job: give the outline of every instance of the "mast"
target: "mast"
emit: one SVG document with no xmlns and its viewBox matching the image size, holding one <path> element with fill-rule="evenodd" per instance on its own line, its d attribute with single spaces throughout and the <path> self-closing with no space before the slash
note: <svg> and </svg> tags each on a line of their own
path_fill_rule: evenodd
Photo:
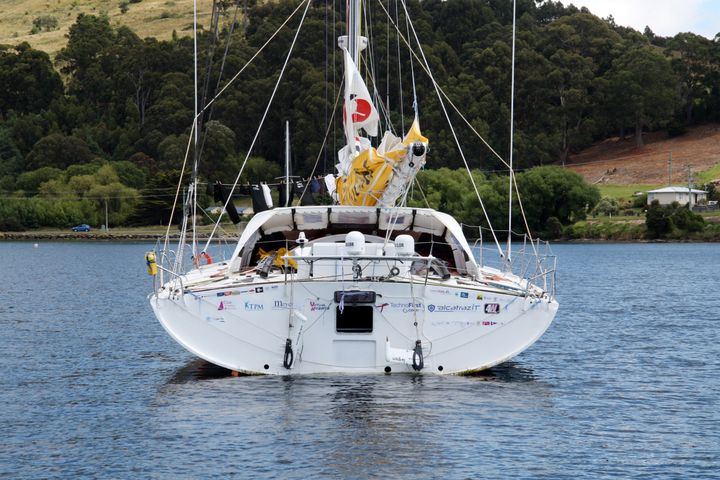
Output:
<svg viewBox="0 0 720 480">
<path fill-rule="evenodd" d="M 285 197 L 284 206 L 289 206 L 290 182 L 289 180 L 290 176 L 290 163 L 291 159 L 290 152 L 290 142 L 289 121 L 286 121 L 286 132 L 285 139 L 286 137 L 285 160 Z"/>
<path fill-rule="evenodd" d="M 514 136 L 514 94 L 515 72 L 516 26 L 516 0 L 513 0 L 512 38 L 511 81 L 511 94 L 510 117 L 510 141 L 509 164 L 509 188 L 508 193 L 509 197 L 508 206 L 509 204 L 508 215 L 508 233 L 506 259 L 507 269 L 511 269 L 512 218 L 513 186 L 514 179 L 513 164 Z"/>
<path fill-rule="evenodd" d="M 354 63 L 358 66 L 359 58 L 359 53 L 362 48 L 360 46 L 360 21 L 361 17 L 360 13 L 361 5 L 361 0 L 347 0 L 347 12 L 348 50 Z"/>
<path fill-rule="evenodd" d="M 194 133 L 193 142 L 193 150 L 194 158 L 191 185 L 191 192 L 188 201 L 192 202 L 192 207 L 191 211 L 192 219 L 192 254 L 194 259 L 197 255 L 196 226 L 196 211 L 197 189 L 198 163 L 199 163 L 198 153 L 198 86 L 197 45 L 197 0 L 193 1 L 193 38 L 194 60 L 194 116 L 193 129 Z"/>
</svg>

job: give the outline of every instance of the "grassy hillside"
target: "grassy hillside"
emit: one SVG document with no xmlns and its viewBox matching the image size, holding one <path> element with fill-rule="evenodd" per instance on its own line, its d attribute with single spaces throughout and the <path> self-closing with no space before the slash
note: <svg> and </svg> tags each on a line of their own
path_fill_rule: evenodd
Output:
<svg viewBox="0 0 720 480">
<path fill-rule="evenodd" d="M 0 44 L 17 44 L 21 42 L 28 42 L 35 48 L 43 50 L 54 56 L 66 43 L 66 33 L 80 13 L 97 15 L 106 14 L 113 26 L 128 26 L 141 37 L 154 37 L 160 39 L 170 39 L 174 29 L 178 35 L 188 35 L 192 34 L 193 0 L 142 0 L 138 3 L 129 3 L 129 0 L 3 0 L 0 10 Z M 58 29 L 31 34 L 34 20 L 41 16 L 55 17 Z M 198 2 L 198 22 L 200 26 L 209 25 L 212 2 Z M 120 7 L 121 3 L 127 3 L 127 11 L 122 13 Z"/>
<path fill-rule="evenodd" d="M 568 168 L 582 175 L 587 182 L 597 185 L 604 196 L 619 198 L 630 198 L 633 192 L 668 186 L 668 162 L 672 153 L 672 185 L 687 185 L 687 166 L 691 167 L 695 183 L 705 183 L 720 179 L 720 125 L 712 125 L 689 127 L 686 134 L 669 139 L 665 132 L 654 132 L 645 136 L 645 146 L 639 149 L 635 148 L 633 139 L 620 139 L 616 137 L 605 140 L 571 157 Z"/>
</svg>

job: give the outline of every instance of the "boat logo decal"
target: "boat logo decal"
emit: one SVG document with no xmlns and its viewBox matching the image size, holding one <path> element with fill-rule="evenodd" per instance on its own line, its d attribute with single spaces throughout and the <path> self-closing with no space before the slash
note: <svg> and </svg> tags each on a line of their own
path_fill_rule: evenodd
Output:
<svg viewBox="0 0 720 480">
<path fill-rule="evenodd" d="M 288 302 L 280 300 L 275 300 L 273 303 L 273 310 L 289 310 L 294 308 L 294 304 L 292 302 Z"/>
<path fill-rule="evenodd" d="M 314 301 L 310 301 L 310 310 L 313 311 L 326 311 L 330 309 L 330 305 L 325 303 L 319 303 Z"/>
<path fill-rule="evenodd" d="M 469 296 L 468 292 L 462 291 L 463 292 L 459 292 L 459 294 L 458 294 L 460 298 L 468 298 Z"/>
<path fill-rule="evenodd" d="M 429 304 L 427 307 L 428 312 L 433 313 L 443 313 L 466 312 L 476 312 L 481 308 L 480 305 L 459 305 L 445 304 L 439 305 Z"/>
<path fill-rule="evenodd" d="M 478 293 L 476 297 L 477 300 L 482 300 L 483 298 L 483 297 L 482 293 Z"/>
<path fill-rule="evenodd" d="M 453 294 L 449 289 L 445 288 L 430 288 L 430 291 L 434 293 L 442 294 L 447 295 L 453 295 Z"/>
<path fill-rule="evenodd" d="M 385 303 L 375 306 L 382 312 L 387 307 L 394 310 L 400 310 L 404 313 L 409 313 L 421 311 L 423 308 L 423 304 L 419 302 L 392 302 L 390 303 Z M 434 305 L 429 305 L 428 308 L 429 311 L 433 311 L 435 307 Z"/>
<path fill-rule="evenodd" d="M 499 314 L 501 309 L 500 308 L 500 304 L 496 303 L 486 303 L 484 306 L 484 312 L 487 314 Z"/>
<path fill-rule="evenodd" d="M 262 311 L 265 307 L 261 304 L 254 303 L 246 301 L 245 303 L 244 301 L 244 309 L 247 311 Z"/>
<path fill-rule="evenodd" d="M 217 308 L 218 311 L 227 310 L 233 310 L 237 309 L 237 304 L 229 299 L 225 299 L 221 301 L 220 302 Z"/>
<path fill-rule="evenodd" d="M 263 293 L 263 287 L 256 287 L 255 290 L 256 293 Z"/>
</svg>

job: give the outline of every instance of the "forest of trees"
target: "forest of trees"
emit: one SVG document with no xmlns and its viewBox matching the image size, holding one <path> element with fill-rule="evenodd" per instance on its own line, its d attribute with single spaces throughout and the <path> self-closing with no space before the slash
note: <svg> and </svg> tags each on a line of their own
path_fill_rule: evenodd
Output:
<svg viewBox="0 0 720 480">
<path fill-rule="evenodd" d="M 67 44 L 54 59 L 26 43 L 0 48 L 0 230 L 50 225 L 62 227 L 79 222 L 103 223 L 100 207 L 108 202 L 112 224 L 159 223 L 169 208 L 188 142 L 193 115 L 193 40 L 176 34 L 171 41 L 140 38 L 127 27 L 112 28 L 107 17 L 80 14 L 68 34 Z M 665 129 L 672 135 L 680 135 L 688 125 L 720 120 L 720 42 L 685 32 L 669 38 L 616 25 L 612 18 L 602 20 L 585 10 L 551 1 L 519 0 L 518 7 L 515 131 L 515 165 L 520 169 L 566 162 L 569 154 L 611 135 L 634 135 L 638 146 L 642 145 L 642 131 Z M 407 6 L 436 80 L 473 126 L 505 158 L 509 148 L 511 34 L 512 2 L 505 0 L 410 1 Z M 284 121 L 291 123 L 294 173 L 308 176 L 319 155 L 319 173 L 331 172 L 343 136 L 337 117 L 324 150 L 323 139 L 341 81 L 341 57 L 334 43 L 343 30 L 343 1 L 334 13 L 327 2 L 315 1 L 311 8 L 244 177 L 251 181 L 268 180 L 281 171 Z M 425 178 L 427 196 L 467 221 L 479 221 L 474 200 L 462 198 L 453 211 L 453 175 L 432 175 L 432 169 L 462 167 L 462 161 L 430 80 L 406 51 L 397 49 L 398 38 L 383 11 L 398 12 L 394 0 L 367 4 L 374 46 L 366 63 L 375 69 L 374 89 L 382 101 L 404 89 L 403 101 L 389 100 L 390 119 L 396 131 L 413 116 L 412 75 L 416 77 L 419 114 L 424 134 L 430 138 L 431 148 Z M 253 138 L 294 35 L 295 18 L 203 116 L 200 175 L 203 182 L 232 182 Z M 276 3 L 249 2 L 246 16 L 232 24 L 235 2 L 222 3 L 220 29 L 207 29 L 200 35 L 200 81 L 207 100 L 239 70 L 295 8 L 298 3 L 282 0 Z M 528 171 L 524 189 L 542 218 L 555 217 L 565 224 L 598 201 L 596 192 L 573 190 L 576 179 L 564 171 L 545 170 L 535 175 Z M 491 185 L 501 186 L 501 163 L 451 111 L 466 156 L 493 206 Z M 572 205 L 564 207 L 551 198 L 535 197 L 531 185 L 556 182 L 555 176 L 563 176 Z M 493 212 L 502 226 L 502 201 Z M 405 26 L 403 13 L 392 21 Z"/>
</svg>

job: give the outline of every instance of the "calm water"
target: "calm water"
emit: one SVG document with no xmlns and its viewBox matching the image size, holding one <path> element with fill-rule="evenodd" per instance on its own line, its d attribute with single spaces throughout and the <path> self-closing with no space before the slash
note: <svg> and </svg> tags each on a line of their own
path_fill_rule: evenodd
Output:
<svg viewBox="0 0 720 480">
<path fill-rule="evenodd" d="M 142 260 L 147 244 L 41 243 L 37 249 L 30 243 L 0 243 L 0 478 L 206 478 L 210 477 L 281 478 L 479 478 L 602 478 L 720 478 L 720 354 L 719 245 L 556 245 L 560 262 L 559 281 L 561 309 L 553 326 L 533 348 L 487 375 L 471 378 L 401 376 L 286 378 L 236 378 L 194 359 L 167 336 L 153 317 L 145 298 L 151 286 Z"/>
</svg>

